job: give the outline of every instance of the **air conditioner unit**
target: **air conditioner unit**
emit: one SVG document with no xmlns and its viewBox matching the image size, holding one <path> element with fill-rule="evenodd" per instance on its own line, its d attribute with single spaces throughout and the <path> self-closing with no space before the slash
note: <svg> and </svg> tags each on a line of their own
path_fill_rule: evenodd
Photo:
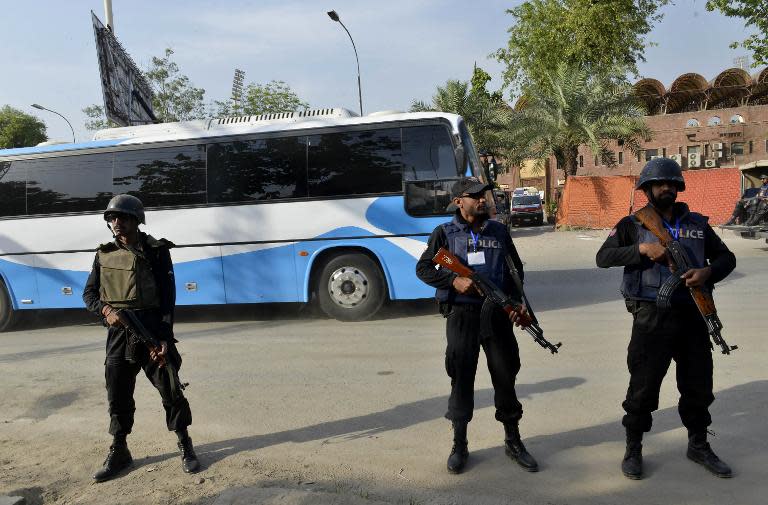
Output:
<svg viewBox="0 0 768 505">
<path fill-rule="evenodd" d="M 679 164 L 682 164 L 682 155 L 680 154 L 673 154 L 669 156 L 669 158 L 675 161 Z"/>
<path fill-rule="evenodd" d="M 717 160 L 713 159 L 706 159 L 704 162 L 704 166 L 707 168 L 716 168 L 717 166 Z"/>
<path fill-rule="evenodd" d="M 699 153 L 692 153 L 688 154 L 688 167 L 693 168 L 697 168 L 701 166 L 701 157 Z"/>
<path fill-rule="evenodd" d="M 715 142 L 717 143 L 712 143 L 712 147 L 713 151 L 722 151 L 723 149 L 723 144 L 719 142 Z"/>
</svg>

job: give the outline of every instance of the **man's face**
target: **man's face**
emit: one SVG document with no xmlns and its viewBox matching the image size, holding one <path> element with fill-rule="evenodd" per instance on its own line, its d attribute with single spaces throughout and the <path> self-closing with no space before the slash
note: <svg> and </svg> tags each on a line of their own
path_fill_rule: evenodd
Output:
<svg viewBox="0 0 768 505">
<path fill-rule="evenodd" d="M 128 214 L 118 213 L 109 213 L 107 216 L 107 222 L 110 224 L 114 234 L 117 238 L 133 236 L 136 232 L 138 228 L 138 221 L 135 217 Z"/>
<path fill-rule="evenodd" d="M 761 183 L 764 185 L 768 185 L 768 177 L 765 177 L 761 178 Z"/>
<path fill-rule="evenodd" d="M 673 181 L 656 181 L 651 183 L 650 188 L 655 204 L 659 209 L 664 210 L 670 208 L 675 203 L 678 191 L 677 188 L 677 184 Z"/>
<path fill-rule="evenodd" d="M 471 194 L 465 194 L 458 197 L 454 198 L 454 204 L 460 209 L 462 214 L 465 218 L 470 217 L 477 218 L 488 217 L 488 210 L 485 191 L 477 193 Z"/>
</svg>

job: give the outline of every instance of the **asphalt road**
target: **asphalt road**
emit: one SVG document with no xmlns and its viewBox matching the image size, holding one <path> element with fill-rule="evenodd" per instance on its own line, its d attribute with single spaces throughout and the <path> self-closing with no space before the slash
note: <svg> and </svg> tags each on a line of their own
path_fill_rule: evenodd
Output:
<svg viewBox="0 0 768 505">
<path fill-rule="evenodd" d="M 16 331 L 0 335 L 0 494 L 22 494 L 29 503 L 258 503 L 665 504 L 765 504 L 765 469 L 768 465 L 768 378 L 764 324 L 768 260 L 765 243 L 724 237 L 739 259 L 737 270 L 717 288 L 716 299 L 726 338 L 740 348 L 729 356 L 715 354 L 714 450 L 735 469 L 735 478 L 721 481 L 685 458 L 686 437 L 677 415 L 673 365 L 664 386 L 652 433 L 643 444 L 648 478 L 629 482 L 618 470 L 624 447 L 620 405 L 628 380 L 625 359 L 631 321 L 618 294 L 620 269 L 597 270 L 593 258 L 606 232 L 551 232 L 546 228 L 519 228 L 512 231 L 526 265 L 528 294 L 549 339 L 564 342 L 560 355 L 553 356 L 536 345 L 524 331 L 518 335 L 523 365 L 517 391 L 526 412 L 520 427 L 527 445 L 543 467 L 539 474 L 526 474 L 504 456 L 502 426 L 494 420 L 492 385 L 482 358 L 477 374 L 475 418 L 469 427 L 470 463 L 466 473 L 455 477 L 444 470 L 451 442 L 450 425 L 443 417 L 450 385 L 443 368 L 444 324 L 431 301 L 392 304 L 376 320 L 349 324 L 325 319 L 297 305 L 181 309 L 177 331 L 184 362 L 181 372 L 195 419 L 190 431 L 205 469 L 196 476 L 182 475 L 173 435 L 166 431 L 159 397 L 141 376 L 138 384 L 136 424 L 129 441 L 137 465 L 130 474 L 111 482 L 91 486 L 90 475 L 100 466 L 109 443 L 103 374 L 104 330 L 80 311 L 56 311 L 29 319 Z"/>
</svg>

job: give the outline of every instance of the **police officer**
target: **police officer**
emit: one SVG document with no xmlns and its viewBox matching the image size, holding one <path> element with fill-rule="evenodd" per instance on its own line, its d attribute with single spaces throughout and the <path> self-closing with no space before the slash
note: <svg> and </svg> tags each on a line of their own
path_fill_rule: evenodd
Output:
<svg viewBox="0 0 768 505">
<path fill-rule="evenodd" d="M 191 474 L 200 468 L 187 428 L 192 421 L 189 403 L 180 390 L 178 377 L 170 378 L 169 369 L 177 370 L 181 363 L 173 335 L 173 321 L 175 301 L 175 286 L 172 263 L 169 250 L 174 244 L 164 239 L 158 240 L 140 231 L 138 227 L 146 222 L 142 202 L 134 196 L 123 194 L 112 198 L 103 214 L 116 240 L 99 246 L 83 295 L 88 310 L 100 316 L 108 329 L 106 348 L 105 373 L 110 419 L 109 433 L 113 436 L 113 442 L 103 466 L 93 477 L 96 482 L 108 481 L 133 464 L 132 458 L 127 446 L 127 435 L 132 431 L 135 407 L 133 396 L 138 371 L 142 370 L 159 392 L 165 412 L 168 429 L 177 433 L 183 471 Z M 116 315 L 117 309 L 132 309 L 143 324 L 163 345 L 157 354 L 149 352 L 146 346 L 134 340 L 121 324 Z M 157 362 L 164 357 L 173 367 L 160 367 Z"/>
<path fill-rule="evenodd" d="M 671 274 L 668 254 L 657 238 L 633 216 L 624 217 L 612 230 L 596 256 L 597 266 L 604 268 L 616 266 L 625 267 L 621 289 L 628 310 L 634 316 L 627 360 L 631 379 L 623 405 L 625 412 L 622 423 L 626 430 L 626 450 L 621 466 L 623 474 L 630 479 L 642 479 L 642 436 L 652 427 L 652 412 L 657 410 L 661 384 L 672 359 L 676 362 L 677 385 L 680 395 L 678 410 L 682 421 L 688 432 L 687 457 L 719 477 L 731 477 L 731 470 L 712 450 L 707 440 L 707 428 L 712 423 L 708 407 L 713 401 L 713 364 L 707 328 L 687 288 L 699 286 L 708 289 L 726 277 L 735 267 L 735 257 L 710 227 L 705 216 L 690 211 L 685 203 L 676 202 L 678 192 L 684 191 L 685 185 L 680 166 L 670 158 L 658 158 L 646 163 L 636 186 L 646 193 L 650 205 L 661 217 L 670 234 L 684 247 L 696 267 L 683 274 L 684 283 L 673 293 L 671 309 L 664 310 L 657 308 L 656 301 L 659 288 Z"/>
<path fill-rule="evenodd" d="M 755 196 L 750 198 L 741 198 L 736 204 L 731 217 L 723 226 L 728 226 L 738 224 L 751 225 L 758 224 L 762 219 L 762 214 L 765 214 L 765 210 L 768 203 L 768 174 L 761 174 L 760 178 L 762 184 Z"/>
<path fill-rule="evenodd" d="M 744 223 L 749 226 L 759 225 L 768 218 L 768 174 L 763 174 L 760 176 L 762 184 L 756 197 L 756 205 L 754 211 L 749 219 Z"/>
<path fill-rule="evenodd" d="M 509 294 L 512 284 L 505 257 L 510 256 L 522 278 L 522 264 L 506 227 L 501 223 L 490 220 L 485 195 L 492 187 L 473 177 L 465 177 L 456 182 L 451 189 L 452 205 L 457 208 L 453 220 L 437 227 L 430 236 L 427 248 L 417 263 L 416 272 L 419 279 L 435 288 L 441 314 L 447 318 L 446 370 L 451 380 L 451 392 L 445 417 L 453 422 L 453 446 L 447 462 L 448 472 L 461 473 L 468 459 L 467 438 L 467 426 L 473 416 L 474 383 L 480 347 L 484 349 L 495 392 L 496 419 L 504 424 L 506 453 L 525 470 L 535 472 L 539 466 L 522 443 L 518 427 L 523 411 L 515 393 L 515 380 L 520 367 L 518 344 L 513 333 L 512 322 L 517 323 L 522 314 L 513 312 L 509 317 L 499 307 L 481 317 L 483 301 L 476 290 L 472 280 L 443 269 L 436 269 L 431 260 L 441 247 L 447 248 L 469 267 L 484 274 L 501 289 Z"/>
</svg>

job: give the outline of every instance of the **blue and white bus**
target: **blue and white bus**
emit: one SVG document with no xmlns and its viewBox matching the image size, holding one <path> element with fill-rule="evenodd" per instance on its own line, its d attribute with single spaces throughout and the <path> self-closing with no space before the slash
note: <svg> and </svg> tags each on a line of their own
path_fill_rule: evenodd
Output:
<svg viewBox="0 0 768 505">
<path fill-rule="evenodd" d="M 301 112 L 116 128 L 99 131 L 90 142 L 0 150 L 0 330 L 9 328 L 21 310 L 82 307 L 81 292 L 93 263 L 95 246 L 111 239 L 101 215 L 112 195 L 128 192 L 142 199 L 147 209 L 147 232 L 173 241 L 178 305 L 316 301 L 329 316 L 342 320 L 362 320 L 374 314 L 386 299 L 398 300 L 430 297 L 434 292 L 415 277 L 415 265 L 434 226 L 446 220 L 450 185 L 465 173 L 484 177 L 467 129 L 459 116 L 441 113 L 379 113 L 361 117 L 344 109 L 324 109 Z"/>
</svg>

